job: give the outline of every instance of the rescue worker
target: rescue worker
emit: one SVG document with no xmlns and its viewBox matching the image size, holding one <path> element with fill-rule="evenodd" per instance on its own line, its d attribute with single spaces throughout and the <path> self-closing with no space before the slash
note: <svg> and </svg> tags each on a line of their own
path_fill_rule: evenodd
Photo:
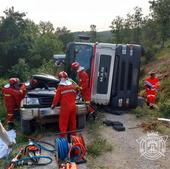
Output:
<svg viewBox="0 0 170 169">
<path fill-rule="evenodd" d="M 19 113 L 18 110 L 19 112 L 18 108 L 19 110 L 21 98 L 23 94 L 23 88 L 22 90 L 18 89 L 19 84 L 17 83 L 19 83 L 18 78 L 10 78 L 9 80 L 9 84 L 5 85 L 2 90 L 3 97 L 5 106 L 6 107 L 7 115 L 8 130 L 13 129 L 14 127 L 14 113 Z"/>
<path fill-rule="evenodd" d="M 58 74 L 60 81 L 56 91 L 56 95 L 54 96 L 53 101 L 51 107 L 53 110 L 60 102 L 60 107 L 59 124 L 59 128 L 61 133 L 63 133 L 67 132 L 67 129 L 69 129 L 69 131 L 75 131 L 76 129 L 76 95 L 77 93 L 75 85 L 74 85 L 68 80 L 68 76 L 66 72 L 63 71 Z M 61 134 L 61 137 L 63 137 L 67 136 L 67 134 Z M 71 133 L 74 134 L 76 133 Z"/>
<path fill-rule="evenodd" d="M 156 93 L 160 90 L 160 87 L 158 77 L 157 77 L 155 72 L 153 71 L 149 73 L 151 75 L 147 77 L 146 78 L 144 83 L 145 85 L 145 87 L 147 99 L 147 104 L 150 108 L 151 109 L 155 108 L 154 107 L 156 97 Z"/>
<path fill-rule="evenodd" d="M 31 90 L 36 88 L 38 84 L 38 81 L 35 79 L 30 79 L 29 82 L 23 83 L 21 87 L 19 88 L 22 89 L 24 91 L 23 95 L 26 95 L 27 91 L 27 90 Z"/>
<path fill-rule="evenodd" d="M 78 62 L 73 62 L 71 65 L 71 69 L 77 72 L 78 78 L 78 82 L 79 88 L 81 92 L 81 94 L 87 106 L 88 112 L 87 118 L 90 116 L 88 115 L 92 115 L 93 119 L 94 121 L 95 119 L 95 115 L 94 113 L 95 111 L 92 106 L 90 102 L 91 100 L 91 95 L 89 85 L 89 78 L 87 73 L 84 68 L 83 66 L 82 68 Z"/>
</svg>

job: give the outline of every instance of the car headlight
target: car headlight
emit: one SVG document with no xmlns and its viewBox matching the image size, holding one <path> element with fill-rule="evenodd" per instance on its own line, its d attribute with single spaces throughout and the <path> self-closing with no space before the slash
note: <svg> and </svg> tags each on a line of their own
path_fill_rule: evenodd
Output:
<svg viewBox="0 0 170 169">
<path fill-rule="evenodd" d="M 38 98 L 24 98 L 22 102 L 23 106 L 26 105 L 39 105 L 40 104 Z"/>
</svg>

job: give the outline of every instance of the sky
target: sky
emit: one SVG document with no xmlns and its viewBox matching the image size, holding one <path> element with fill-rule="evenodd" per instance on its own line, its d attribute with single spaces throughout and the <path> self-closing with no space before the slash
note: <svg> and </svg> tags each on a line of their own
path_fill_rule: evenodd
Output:
<svg viewBox="0 0 170 169">
<path fill-rule="evenodd" d="M 76 31 L 90 31 L 90 25 L 92 24 L 96 25 L 97 32 L 98 31 L 110 30 L 109 26 L 110 26 L 113 19 L 117 16 L 126 17 L 126 14 L 134 12 L 134 7 L 138 6 L 142 8 L 143 14 L 146 15 L 149 13 L 149 0 L 0 0 L 0 16 L 4 16 L 3 11 L 8 8 L 14 6 L 14 10 L 21 12 L 26 12 L 26 17 L 32 20 L 37 24 L 41 21 L 49 21 L 53 24 L 55 28 L 60 27 L 66 26 L 70 30 L 73 32 Z"/>
</svg>

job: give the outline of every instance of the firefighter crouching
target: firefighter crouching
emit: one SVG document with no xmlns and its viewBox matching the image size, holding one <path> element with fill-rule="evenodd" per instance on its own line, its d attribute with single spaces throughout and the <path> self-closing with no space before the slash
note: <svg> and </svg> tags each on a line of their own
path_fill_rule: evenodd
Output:
<svg viewBox="0 0 170 169">
<path fill-rule="evenodd" d="M 20 103 L 22 99 L 25 95 L 25 93 L 26 89 L 24 88 L 20 89 L 19 86 L 19 79 L 17 78 L 10 78 L 9 80 L 9 84 L 6 84 L 3 88 L 2 90 L 3 98 L 7 113 L 7 118 L 8 130 L 13 129 L 14 127 L 14 114 L 17 118 L 19 115 L 19 113 Z"/>
<path fill-rule="evenodd" d="M 90 102 L 91 100 L 91 95 L 89 85 L 89 78 L 87 73 L 84 68 L 83 66 L 82 68 L 78 62 L 73 62 L 71 65 L 71 69 L 77 72 L 78 78 L 78 82 L 79 88 L 81 92 L 81 94 L 87 106 L 88 111 L 88 115 L 87 118 L 89 115 L 93 115 L 92 116 L 95 121 L 95 113 L 94 113 L 95 111 L 92 106 Z"/>
<path fill-rule="evenodd" d="M 69 129 L 69 131 L 75 131 L 76 129 L 76 95 L 77 93 L 75 85 L 74 85 L 68 80 L 68 76 L 66 72 L 63 71 L 58 74 L 60 81 L 56 91 L 56 95 L 54 96 L 53 101 L 51 107 L 53 110 L 60 102 L 60 107 L 59 124 L 59 128 L 61 133 L 63 133 L 67 132 L 67 129 Z M 65 134 L 61 134 L 61 137 L 65 137 L 67 135 Z M 71 133 L 74 134 L 76 133 Z"/>
<path fill-rule="evenodd" d="M 145 83 L 145 87 L 147 99 L 147 104 L 150 108 L 151 109 L 155 108 L 154 107 L 156 97 L 156 93 L 160 90 L 160 86 L 158 78 L 156 75 L 156 73 L 152 71 L 151 73 L 150 71 L 150 76 L 146 77 L 146 79 L 144 83 Z"/>
</svg>

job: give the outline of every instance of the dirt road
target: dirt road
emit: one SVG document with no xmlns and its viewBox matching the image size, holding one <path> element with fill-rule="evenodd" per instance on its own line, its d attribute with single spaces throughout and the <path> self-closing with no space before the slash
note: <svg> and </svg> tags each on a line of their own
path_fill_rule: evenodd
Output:
<svg viewBox="0 0 170 169">
<path fill-rule="evenodd" d="M 94 168 L 99 169 L 99 168 L 104 169 L 169 169 L 170 167 L 170 147 L 167 146 L 165 157 L 161 157 L 160 159 L 156 160 L 148 160 L 145 158 L 140 156 L 140 150 L 139 145 L 136 140 L 143 136 L 147 136 L 145 132 L 144 134 L 141 128 L 132 129 L 128 129 L 128 128 L 133 127 L 140 123 L 133 114 L 126 114 L 119 116 L 109 114 L 105 114 L 105 118 L 109 119 L 110 120 L 123 122 L 124 126 L 126 127 L 126 131 L 124 132 L 118 132 L 114 130 L 110 127 L 103 127 L 101 132 L 102 132 L 103 137 L 107 139 L 111 144 L 113 144 L 114 148 L 112 152 L 106 153 L 95 160 L 95 164 Z"/>
<path fill-rule="evenodd" d="M 165 156 L 157 160 L 149 160 L 145 158 L 140 156 L 140 154 L 139 149 L 140 151 L 139 145 L 136 140 L 143 136 L 146 136 L 146 133 L 143 132 L 141 128 L 129 129 L 127 128 L 133 127 L 140 123 L 133 114 L 126 114 L 119 116 L 114 115 L 110 114 L 104 114 L 104 118 L 115 121 L 119 121 L 123 123 L 126 128 L 126 132 L 119 132 L 115 131 L 112 127 L 102 126 L 101 125 L 100 131 L 101 135 L 111 144 L 113 145 L 113 149 L 112 152 L 108 152 L 101 155 L 94 159 L 90 160 L 88 160 L 87 164 L 81 165 L 79 165 L 79 169 L 169 169 L 170 167 L 170 148 L 167 143 Z M 53 134 L 45 134 L 45 136 L 43 140 L 52 142 L 53 144 L 55 137 Z M 47 166 L 42 167 L 34 167 L 37 169 L 44 169 L 48 168 L 51 169 L 55 169 L 57 168 L 56 164 L 54 160 L 53 163 Z M 86 140 L 90 139 L 86 133 L 87 133 L 88 128 L 83 135 L 84 135 L 85 139 Z M 50 156 L 54 158 L 53 159 L 55 158 L 51 155 Z"/>
</svg>

